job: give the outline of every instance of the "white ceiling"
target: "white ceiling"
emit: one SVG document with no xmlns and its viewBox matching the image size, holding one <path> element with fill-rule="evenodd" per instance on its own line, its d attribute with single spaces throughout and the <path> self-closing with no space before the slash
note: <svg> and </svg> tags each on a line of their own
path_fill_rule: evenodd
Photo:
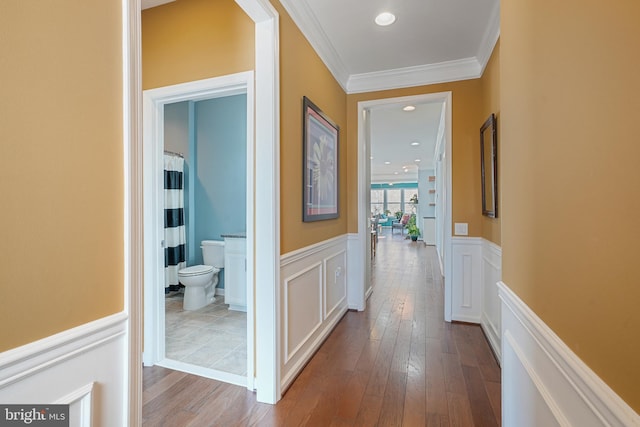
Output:
<svg viewBox="0 0 640 427">
<path fill-rule="evenodd" d="M 365 92 L 477 78 L 481 76 L 499 35 L 500 0 L 279 0 L 346 93 Z M 397 182 L 417 179 L 416 157 L 421 159 L 420 168 L 432 168 L 434 145 L 440 118 L 441 103 L 418 105 L 416 111 L 409 113 L 401 111 L 402 105 L 378 106 L 371 110 L 371 149 L 373 156 L 371 174 L 372 182 Z M 373 22 L 376 15 L 384 11 L 395 13 L 397 21 L 388 27 L 379 27 Z M 154 7 L 174 0 L 142 0 L 143 8 Z M 418 149 L 409 144 L 414 140 L 421 143 Z M 401 166 L 411 166 L 406 174 Z M 391 165 L 383 165 L 384 160 L 391 161 Z"/>
<path fill-rule="evenodd" d="M 417 108 L 413 111 L 407 112 L 402 109 L 408 103 L 383 105 L 370 109 L 371 132 L 371 183 L 378 183 L 417 182 L 419 169 L 433 169 L 433 156 L 443 105 L 441 101 L 433 103 L 412 104 Z M 416 142 L 420 145 L 411 145 Z"/>
</svg>

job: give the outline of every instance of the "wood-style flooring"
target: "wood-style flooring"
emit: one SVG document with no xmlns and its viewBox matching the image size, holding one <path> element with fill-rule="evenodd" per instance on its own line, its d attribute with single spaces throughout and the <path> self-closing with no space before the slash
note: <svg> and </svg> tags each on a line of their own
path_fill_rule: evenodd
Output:
<svg viewBox="0 0 640 427">
<path fill-rule="evenodd" d="M 388 232 L 381 235 L 372 268 L 373 293 L 364 312 L 348 312 L 301 373 L 277 405 L 256 403 L 254 394 L 244 388 L 159 367 L 144 368 L 143 384 L 143 426 L 154 426 L 415 426 L 499 426 L 501 410 L 501 380 L 500 369 L 479 326 L 443 322 L 443 285 L 434 248 Z"/>
</svg>

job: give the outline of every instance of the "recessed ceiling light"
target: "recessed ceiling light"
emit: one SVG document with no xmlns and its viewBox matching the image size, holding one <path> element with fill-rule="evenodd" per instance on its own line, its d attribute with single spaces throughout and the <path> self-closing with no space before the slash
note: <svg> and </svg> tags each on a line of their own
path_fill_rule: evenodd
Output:
<svg viewBox="0 0 640 427">
<path fill-rule="evenodd" d="M 415 159 L 415 162 L 418 163 L 422 160 L 419 159 Z"/>
<path fill-rule="evenodd" d="M 391 164 L 391 162 L 389 161 L 385 161 L 384 164 L 387 165 Z"/>
<path fill-rule="evenodd" d="M 373 160 L 375 158 L 372 156 L 370 156 L 370 160 Z"/>
<path fill-rule="evenodd" d="M 375 19 L 375 23 L 380 26 L 387 26 L 392 24 L 395 22 L 396 18 L 392 13 L 387 12 L 383 12 L 378 15 Z"/>
<path fill-rule="evenodd" d="M 413 111 L 417 108 L 416 107 L 412 105 L 408 105 L 403 108 L 403 111 Z"/>
<path fill-rule="evenodd" d="M 394 172 L 394 175 L 398 175 L 399 174 L 396 170 L 396 172 Z"/>
<path fill-rule="evenodd" d="M 420 143 L 416 141 L 415 141 L 411 143 L 412 146 L 416 146 L 420 145 Z"/>
</svg>

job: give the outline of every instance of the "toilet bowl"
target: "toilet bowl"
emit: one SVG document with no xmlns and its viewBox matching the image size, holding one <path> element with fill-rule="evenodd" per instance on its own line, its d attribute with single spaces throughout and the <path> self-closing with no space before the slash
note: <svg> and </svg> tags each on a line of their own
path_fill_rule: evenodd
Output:
<svg viewBox="0 0 640 427">
<path fill-rule="evenodd" d="M 178 276 L 179 280 L 185 287 L 183 305 L 183 309 L 187 311 L 197 310 L 210 304 L 215 301 L 215 289 L 219 279 L 218 275 L 220 271 L 224 266 L 224 241 L 204 240 L 200 243 L 203 254 L 204 264 L 187 267 L 178 271 Z"/>
</svg>

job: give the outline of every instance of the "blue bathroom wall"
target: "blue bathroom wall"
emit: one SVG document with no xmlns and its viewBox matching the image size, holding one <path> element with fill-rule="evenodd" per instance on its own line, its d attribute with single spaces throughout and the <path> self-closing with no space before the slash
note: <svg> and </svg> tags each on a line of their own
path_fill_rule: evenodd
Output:
<svg viewBox="0 0 640 427">
<path fill-rule="evenodd" d="M 246 94 L 238 95 L 195 102 L 194 110 L 195 118 L 195 198 L 193 206 L 195 213 L 195 238 L 198 250 L 201 240 L 222 240 L 221 234 L 228 234 L 246 232 L 246 147 L 247 143 L 246 136 Z M 197 250 L 195 264 L 203 263 L 202 252 Z M 219 287 L 223 287 L 223 278 Z"/>
</svg>

